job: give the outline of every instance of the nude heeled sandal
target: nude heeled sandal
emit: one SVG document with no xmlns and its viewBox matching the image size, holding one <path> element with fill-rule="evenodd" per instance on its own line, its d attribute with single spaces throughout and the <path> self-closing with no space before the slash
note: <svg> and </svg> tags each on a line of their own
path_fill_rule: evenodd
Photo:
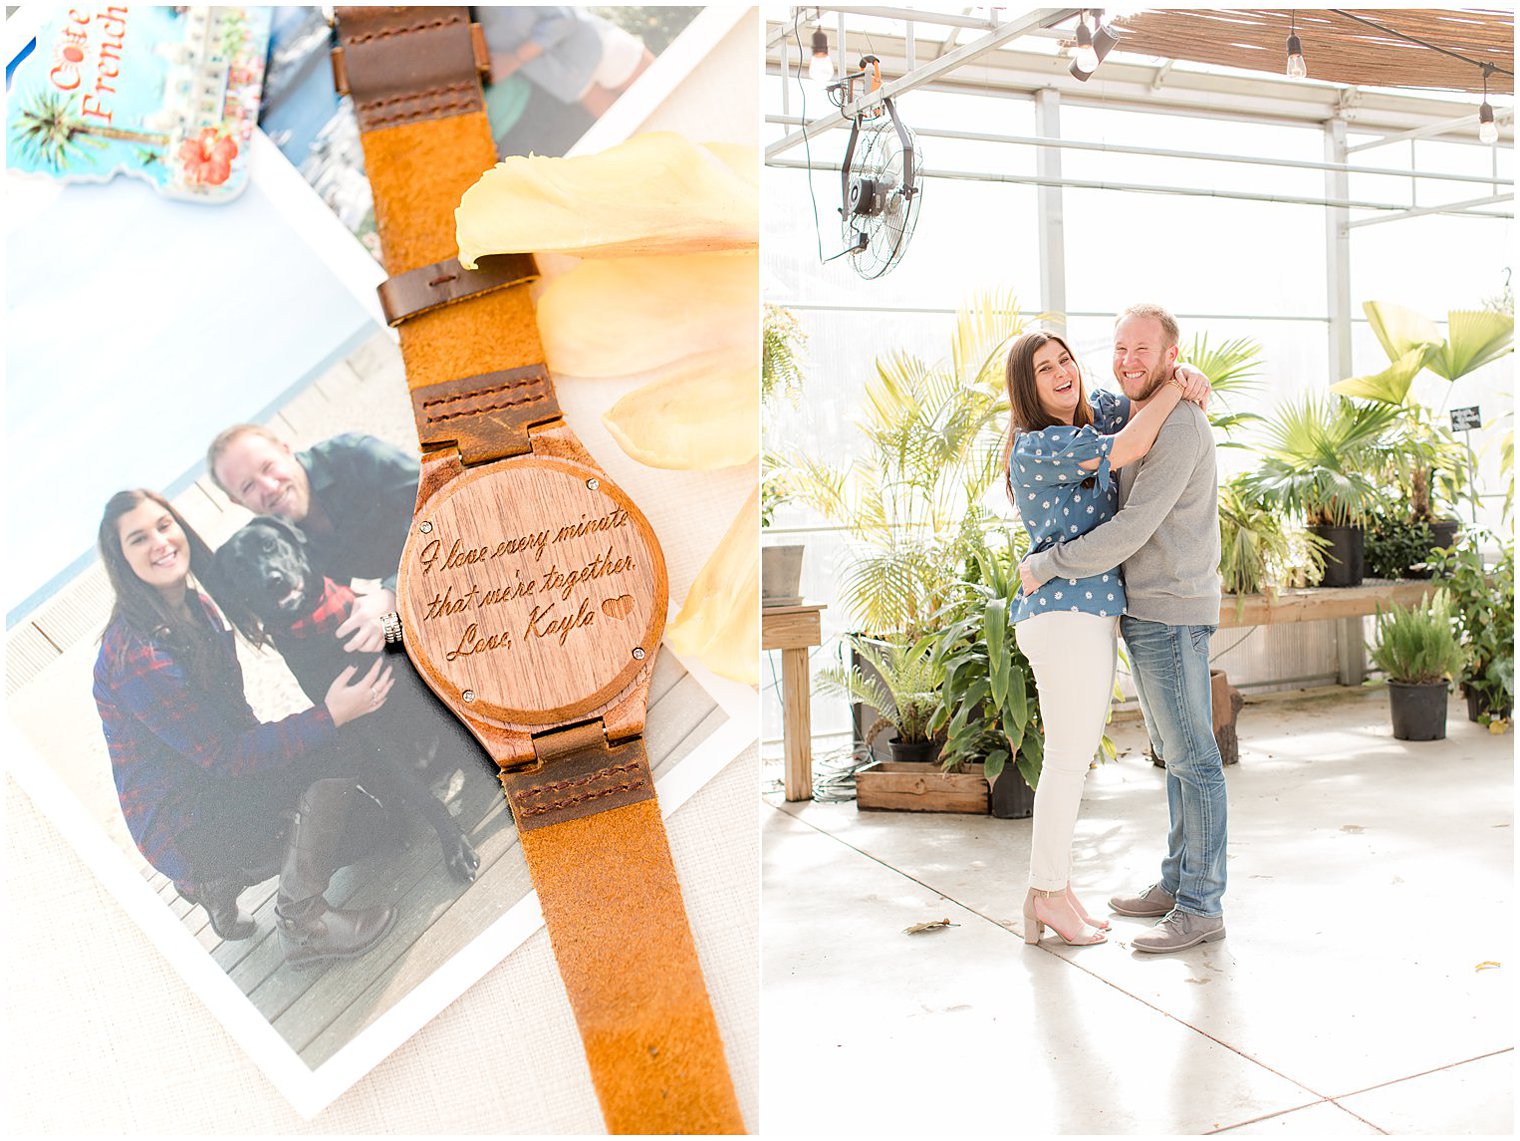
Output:
<svg viewBox="0 0 1520 1141">
<path fill-rule="evenodd" d="M 1036 914 L 1035 903 L 1037 897 L 1045 899 L 1065 898 L 1066 888 L 1053 890 L 1029 889 L 1023 905 L 1024 931 L 1025 944 L 1033 945 L 1038 943 L 1045 927 L 1049 926 L 1066 944 L 1073 946 L 1093 945 L 1106 942 L 1106 934 L 1101 930 L 1086 923 L 1080 923 L 1078 930 L 1071 934 L 1064 932 L 1052 922 L 1040 919 Z"/>
</svg>

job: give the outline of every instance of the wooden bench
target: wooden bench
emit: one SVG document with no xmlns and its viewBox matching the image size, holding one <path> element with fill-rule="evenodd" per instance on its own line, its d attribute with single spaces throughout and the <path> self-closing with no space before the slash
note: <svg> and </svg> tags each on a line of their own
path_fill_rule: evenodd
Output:
<svg viewBox="0 0 1520 1141">
<path fill-rule="evenodd" d="M 1299 588 L 1279 591 L 1272 595 L 1226 595 L 1222 598 L 1219 629 L 1332 620 L 1341 622 L 1339 644 L 1339 680 L 1342 685 L 1360 685 L 1366 676 L 1365 647 L 1362 619 L 1394 603 L 1406 607 L 1422 604 L 1439 584 L 1438 580 L 1365 580 L 1361 586 L 1341 588 Z"/>
<path fill-rule="evenodd" d="M 781 650 L 784 769 L 784 794 L 787 801 L 810 800 L 812 796 L 809 648 L 821 645 L 821 612 L 826 606 L 816 603 L 803 603 L 796 606 L 762 607 L 762 650 Z"/>
</svg>

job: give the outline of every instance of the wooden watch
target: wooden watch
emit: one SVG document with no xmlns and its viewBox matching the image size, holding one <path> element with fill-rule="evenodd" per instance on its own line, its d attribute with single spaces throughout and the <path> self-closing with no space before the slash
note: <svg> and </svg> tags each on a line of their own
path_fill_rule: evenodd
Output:
<svg viewBox="0 0 1520 1141">
<path fill-rule="evenodd" d="M 400 337 L 423 465 L 416 512 L 403 554 L 397 589 L 399 620 L 388 623 L 433 691 L 465 723 L 497 762 L 607 1125 L 612 1133 L 742 1133 L 743 1125 L 673 867 L 642 737 L 650 678 L 665 624 L 669 588 L 659 543 L 637 505 L 602 473 L 563 420 L 543 357 L 528 289 L 536 270 L 528 254 L 484 259 L 478 270 L 465 271 L 455 258 L 454 211 L 462 195 L 497 160 L 480 84 L 490 65 L 483 38 L 464 7 L 336 8 L 335 82 L 354 99 L 389 280 L 380 288 L 382 307 Z"/>
</svg>

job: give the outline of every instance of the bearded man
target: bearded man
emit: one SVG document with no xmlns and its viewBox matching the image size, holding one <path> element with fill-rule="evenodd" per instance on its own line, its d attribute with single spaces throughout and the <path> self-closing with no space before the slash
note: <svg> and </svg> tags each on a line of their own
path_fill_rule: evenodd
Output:
<svg viewBox="0 0 1520 1141">
<path fill-rule="evenodd" d="M 1213 734 L 1208 647 L 1220 614 L 1218 491 L 1215 445 L 1207 417 L 1197 405 L 1183 400 L 1173 409 L 1146 457 L 1119 470 L 1119 510 L 1113 519 L 1076 538 L 1025 558 L 1019 571 L 1029 594 L 1053 578 L 1080 579 L 1122 564 L 1128 603 L 1120 623 L 1145 724 L 1156 756 L 1164 761 L 1170 820 L 1166 852 L 1157 882 L 1132 895 L 1115 895 L 1109 905 L 1120 915 L 1158 918 L 1154 929 L 1135 937 L 1131 945 L 1139 951 L 1170 953 L 1225 937 L 1222 902 L 1226 881 L 1227 794 L 1221 756 Z M 1176 319 L 1157 305 L 1133 305 L 1118 314 L 1113 359 L 1114 375 L 1136 409 L 1143 407 L 1168 379 L 1180 351 Z"/>
</svg>

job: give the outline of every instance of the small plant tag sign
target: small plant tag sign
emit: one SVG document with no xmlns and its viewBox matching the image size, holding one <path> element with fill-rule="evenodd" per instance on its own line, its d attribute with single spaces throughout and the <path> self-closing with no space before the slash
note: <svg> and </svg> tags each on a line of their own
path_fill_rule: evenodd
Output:
<svg viewBox="0 0 1520 1141">
<path fill-rule="evenodd" d="M 1482 426 L 1479 406 L 1453 408 L 1450 413 L 1453 431 L 1458 431 L 1478 429 Z"/>
<path fill-rule="evenodd" d="M 249 142 L 256 124 L 270 31 L 270 8 L 129 6 L 68 7 L 46 21 L 7 79 L 6 156 L 11 169 L 44 174 L 65 181 L 103 182 L 123 173 L 149 181 L 167 196 L 205 203 L 228 202 L 246 187 Z"/>
</svg>

